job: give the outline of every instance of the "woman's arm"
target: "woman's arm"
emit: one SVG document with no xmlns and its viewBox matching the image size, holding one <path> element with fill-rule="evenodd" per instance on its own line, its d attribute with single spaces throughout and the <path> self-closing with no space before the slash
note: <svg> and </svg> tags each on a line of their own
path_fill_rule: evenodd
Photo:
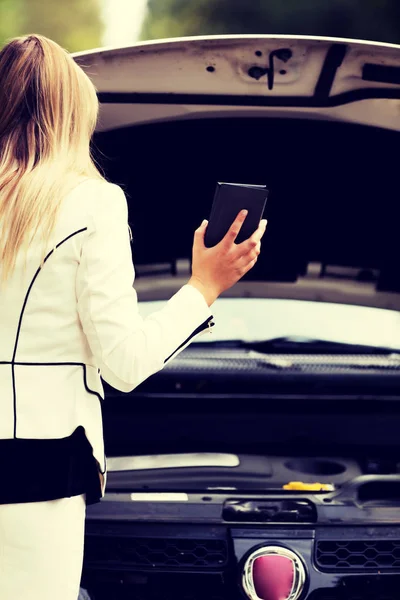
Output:
<svg viewBox="0 0 400 600">
<path fill-rule="evenodd" d="M 202 293 L 192 285 L 185 285 L 171 299 L 164 308 L 144 319 L 139 314 L 136 292 L 133 288 L 134 274 L 128 228 L 128 215 L 126 198 L 121 188 L 112 184 L 100 183 L 93 222 L 83 246 L 81 261 L 78 269 L 76 286 L 79 316 L 90 347 L 105 381 L 121 391 L 129 392 L 150 376 L 159 370 L 198 334 L 207 330 L 212 317 L 210 309 Z"/>
</svg>

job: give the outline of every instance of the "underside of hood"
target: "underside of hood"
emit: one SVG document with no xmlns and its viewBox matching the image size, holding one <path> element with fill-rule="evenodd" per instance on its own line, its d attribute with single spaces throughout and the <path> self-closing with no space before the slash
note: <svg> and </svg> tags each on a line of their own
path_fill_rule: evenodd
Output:
<svg viewBox="0 0 400 600">
<path fill-rule="evenodd" d="M 400 308 L 400 270 L 398 266 L 398 132 L 400 125 L 400 47 L 355 41 L 308 38 L 230 36 L 223 38 L 192 39 L 146 43 L 128 48 L 99 50 L 75 56 L 96 84 L 101 104 L 101 117 L 95 139 L 98 159 L 109 179 L 122 185 L 127 195 L 133 238 L 132 250 L 138 274 L 154 274 L 154 265 L 168 265 L 166 274 L 180 285 L 177 261 L 190 259 L 193 232 L 203 218 L 208 218 L 216 182 L 265 183 L 270 190 L 266 213 L 269 223 L 260 259 L 241 289 L 244 295 L 300 298 Z M 146 299 L 151 299 L 158 286 L 150 285 Z M 256 282 L 270 282 L 260 288 Z"/>
<path fill-rule="evenodd" d="M 338 287 L 346 279 L 359 286 L 372 286 L 375 292 L 400 292 L 400 275 L 398 264 L 398 132 L 332 122 L 262 118 L 256 119 L 220 119 L 181 121 L 131 127 L 96 135 L 98 156 L 109 179 L 122 185 L 128 197 L 134 262 L 146 274 L 146 266 L 170 263 L 170 274 L 176 274 L 176 261 L 190 258 L 193 232 L 204 218 L 208 218 L 217 181 L 265 183 L 270 190 L 265 215 L 269 221 L 262 252 L 256 266 L 245 279 L 291 283 L 311 272 L 313 264 L 319 264 L 314 288 L 332 274 Z M 283 297 L 287 297 L 288 290 L 282 290 Z"/>
<path fill-rule="evenodd" d="M 248 114 L 293 115 L 293 112 L 303 117 L 337 119 L 395 129 L 400 128 L 400 46 L 340 39 L 280 36 L 212 36 L 141 43 L 130 47 L 102 49 L 76 54 L 75 58 L 91 77 L 97 87 L 102 107 L 98 130 L 163 119 L 195 117 L 201 115 Z"/>
</svg>

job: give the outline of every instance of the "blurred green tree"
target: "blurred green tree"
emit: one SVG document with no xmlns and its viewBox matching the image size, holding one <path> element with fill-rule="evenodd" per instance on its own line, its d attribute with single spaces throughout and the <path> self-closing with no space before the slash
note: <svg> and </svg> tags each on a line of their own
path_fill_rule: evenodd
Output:
<svg viewBox="0 0 400 600">
<path fill-rule="evenodd" d="M 207 0 L 148 0 L 148 10 L 141 35 L 142 39 L 152 39 L 169 37 L 216 34 L 287 34 L 343 37 L 400 43 L 400 0 Z"/>
<path fill-rule="evenodd" d="M 101 16 L 101 0 L 0 0 L 0 46 L 2 46 L 8 38 L 31 33 L 38 33 L 46 36 L 56 41 L 70 52 L 88 49 L 101 46 L 103 27 Z"/>
</svg>

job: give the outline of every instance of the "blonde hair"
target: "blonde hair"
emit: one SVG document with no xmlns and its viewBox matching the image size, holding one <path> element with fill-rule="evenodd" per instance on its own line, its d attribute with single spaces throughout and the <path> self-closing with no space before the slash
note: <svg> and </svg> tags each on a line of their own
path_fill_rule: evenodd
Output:
<svg viewBox="0 0 400 600">
<path fill-rule="evenodd" d="M 41 35 L 28 35 L 13 39 L 6 44 L 0 52 L 0 230 L 0 250 L 1 282 L 5 281 L 14 270 L 16 258 L 20 249 L 27 249 L 33 240 L 39 237 L 45 248 L 54 227 L 59 206 L 68 191 L 86 177 L 102 178 L 91 156 L 90 143 L 97 119 L 99 106 L 95 87 L 85 73 L 75 62 L 69 53 L 53 41 Z"/>
</svg>

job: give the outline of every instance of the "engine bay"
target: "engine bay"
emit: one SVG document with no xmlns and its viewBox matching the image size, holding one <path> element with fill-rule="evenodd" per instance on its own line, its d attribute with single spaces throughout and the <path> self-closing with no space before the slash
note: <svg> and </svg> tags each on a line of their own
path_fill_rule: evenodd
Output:
<svg viewBox="0 0 400 600">
<path fill-rule="evenodd" d="M 100 504 L 88 507 L 83 585 L 92 600 L 335 600 L 398 600 L 400 584 L 400 394 L 400 366 L 398 350 L 314 343 L 298 346 L 289 339 L 248 343 L 238 334 L 232 342 L 195 344 L 183 351 L 165 368 L 127 395 L 104 384 L 106 395 L 103 412 L 108 469 L 106 496 Z M 169 290 L 180 285 L 179 260 L 189 261 L 193 231 L 207 215 L 216 181 L 265 182 L 272 193 L 267 207 L 269 227 L 263 258 L 252 276 L 233 293 L 239 296 L 333 302 L 398 310 L 400 285 L 397 266 L 395 201 L 397 162 L 396 133 L 344 123 L 289 119 L 224 119 L 150 124 L 97 134 L 96 143 L 106 174 L 126 191 L 133 235 L 132 250 L 140 299 L 168 298 Z M 284 582 L 276 580 L 276 572 L 286 573 Z M 315 275 L 309 276 L 312 265 L 319 265 Z"/>
</svg>

